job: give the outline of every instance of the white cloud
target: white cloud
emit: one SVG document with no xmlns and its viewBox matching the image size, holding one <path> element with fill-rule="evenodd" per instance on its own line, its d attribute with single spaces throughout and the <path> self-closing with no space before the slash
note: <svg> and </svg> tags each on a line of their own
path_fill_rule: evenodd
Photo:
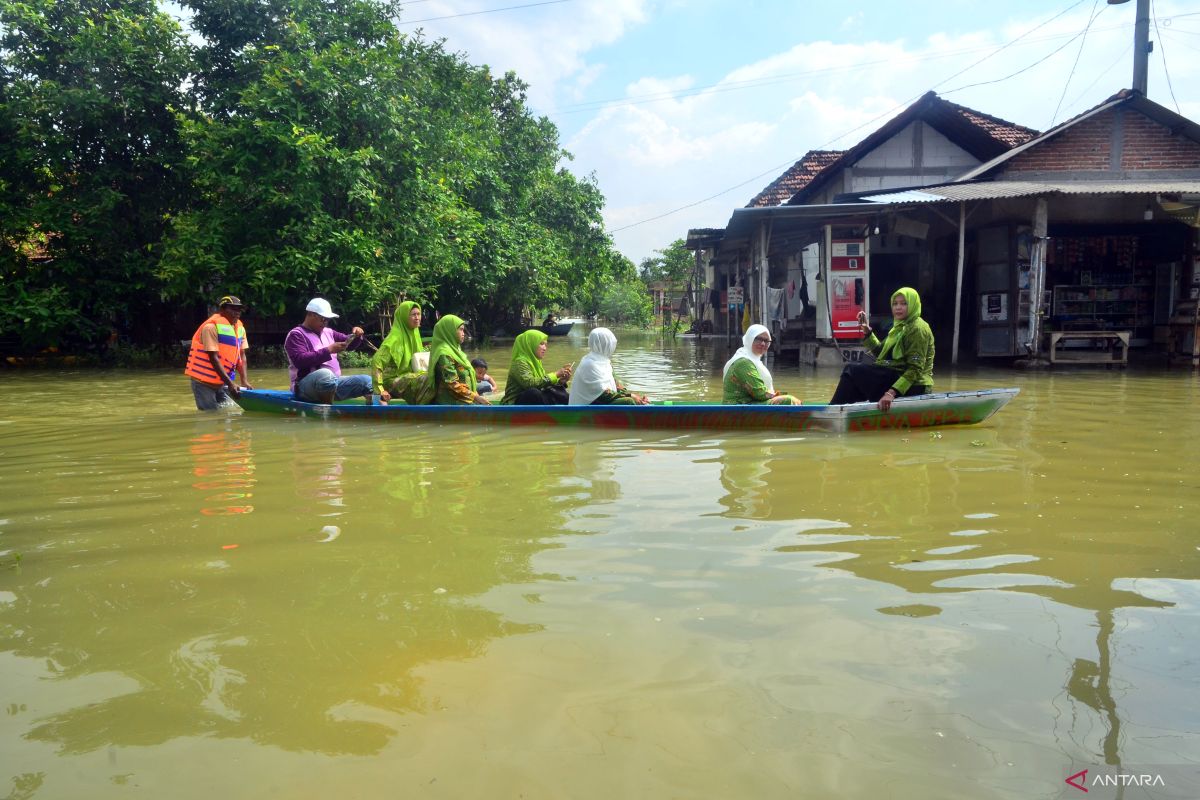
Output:
<svg viewBox="0 0 1200 800">
<path fill-rule="evenodd" d="M 529 86 L 530 101 L 537 107 L 554 107 L 560 87 L 575 77 L 584 77 L 591 67 L 584 57 L 596 48 L 617 41 L 629 28 L 647 20 L 647 0 L 592 0 L 466 16 L 472 12 L 497 8 L 475 0 L 471 2 L 432 0 L 420 6 L 414 6 L 401 20 L 400 29 L 408 32 L 422 27 L 431 38 L 446 37 L 451 50 L 464 52 L 473 63 L 490 65 L 497 74 L 513 69 Z M 405 19 L 433 21 L 418 24 L 404 23 Z"/>
<path fill-rule="evenodd" d="M 639 25 L 652 34 L 666 0 L 581 0 L 577 3 L 540 7 L 536 26 L 518 12 L 454 20 L 452 47 L 469 50 L 471 60 L 517 70 L 531 86 L 531 98 L 543 108 L 565 107 L 553 114 L 576 157 L 570 168 L 581 174 L 594 173 L 607 200 L 606 221 L 611 231 L 688 205 L 687 210 L 613 234 L 618 245 L 634 262 L 685 234 L 689 227 L 723 227 L 732 212 L 811 148 L 849 148 L 931 87 L 947 99 L 1033 128 L 1049 128 L 1061 99 L 1057 122 L 1077 114 L 1130 84 L 1133 5 L 1109 7 L 1095 19 L 1080 55 L 1080 39 L 1069 40 L 1083 29 L 1093 5 L 1086 3 L 1008 47 L 1000 48 L 1056 13 L 1052 8 L 1033 14 L 1001 10 L 973 27 L 958 18 L 954 34 L 934 12 L 914 10 L 922 25 L 899 25 L 892 16 L 860 11 L 828 20 L 823 37 L 762 54 L 749 43 L 725 40 L 695 41 L 667 57 L 623 47 L 622 37 Z M 1174 30 L 1160 37 L 1170 59 L 1172 81 L 1184 115 L 1200 117 L 1200 59 L 1187 57 L 1190 43 L 1182 17 Z M 623 78 L 625 100 L 587 110 L 585 89 Z M 1151 98 L 1173 109 L 1157 50 L 1150 64 Z M 755 53 L 739 64 L 734 61 L 715 77 L 704 68 L 715 51 Z M 1158 0 L 1154 8 L 1161 21 L 1191 9 L 1180 0 Z M 714 14 L 714 4 L 694 3 L 687 13 Z M 647 64 L 642 73 L 624 80 L 630 64 Z M 704 200 L 733 186 L 716 200 Z M 446 2 L 429 2 L 448 10 Z"/>
</svg>

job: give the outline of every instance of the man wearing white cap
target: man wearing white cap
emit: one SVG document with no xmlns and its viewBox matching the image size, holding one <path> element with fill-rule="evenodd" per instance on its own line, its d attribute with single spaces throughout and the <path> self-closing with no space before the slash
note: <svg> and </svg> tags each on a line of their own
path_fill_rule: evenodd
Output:
<svg viewBox="0 0 1200 800">
<path fill-rule="evenodd" d="M 360 348 L 365 339 L 363 328 L 354 326 L 349 336 L 328 327 L 329 320 L 337 318 L 328 301 L 318 297 L 307 303 L 305 322 L 289 331 L 283 345 L 289 362 L 292 391 L 297 399 L 307 402 L 329 404 L 336 401 L 366 396 L 369 403 L 372 390 L 372 379 L 369 374 L 342 377 L 337 354 L 343 350 Z"/>
</svg>

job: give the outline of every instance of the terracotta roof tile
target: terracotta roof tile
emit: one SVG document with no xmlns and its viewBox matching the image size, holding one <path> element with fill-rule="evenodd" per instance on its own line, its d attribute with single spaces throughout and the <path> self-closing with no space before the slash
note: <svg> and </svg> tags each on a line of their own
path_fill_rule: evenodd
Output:
<svg viewBox="0 0 1200 800">
<path fill-rule="evenodd" d="M 939 98 L 947 107 L 957 113 L 963 118 L 998 142 L 1010 148 L 1024 143 L 1039 135 L 1039 131 L 957 104 Z"/>
<path fill-rule="evenodd" d="M 845 151 L 831 151 L 815 150 L 809 152 L 760 192 L 748 203 L 746 207 L 765 207 L 785 204 L 792 196 L 815 178 L 822 170 L 838 161 Z"/>
</svg>

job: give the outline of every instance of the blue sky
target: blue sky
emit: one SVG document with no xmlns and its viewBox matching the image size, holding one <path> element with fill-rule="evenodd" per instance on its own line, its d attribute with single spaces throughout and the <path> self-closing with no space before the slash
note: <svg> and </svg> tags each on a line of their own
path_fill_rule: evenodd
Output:
<svg viewBox="0 0 1200 800">
<path fill-rule="evenodd" d="M 1078 113 L 1131 84 L 1135 2 L 1110 6 L 1103 0 L 985 0 L 809 2 L 805 0 L 567 0 L 519 8 L 537 0 L 413 0 L 404 4 L 399 29 L 446 39 L 447 47 L 498 71 L 513 69 L 529 84 L 531 107 L 556 123 L 576 174 L 594 174 L 607 199 L 606 222 L 620 250 L 636 262 L 696 227 L 723 227 L 731 213 L 808 150 L 848 148 L 929 88 L 955 102 L 1041 130 Z M 1152 0 L 1151 39 L 1156 42 L 1149 69 L 1149 97 L 1200 121 L 1200 0 Z"/>
</svg>

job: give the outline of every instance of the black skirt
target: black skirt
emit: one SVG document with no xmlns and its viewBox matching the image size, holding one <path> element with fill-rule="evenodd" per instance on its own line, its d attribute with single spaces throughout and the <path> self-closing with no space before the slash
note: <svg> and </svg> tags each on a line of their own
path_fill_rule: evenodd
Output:
<svg viewBox="0 0 1200 800">
<path fill-rule="evenodd" d="M 844 369 L 833 397 L 830 401 L 830 405 L 838 405 L 861 402 L 878 402 L 893 385 L 900 373 L 893 369 L 875 364 L 852 363 L 847 365 Z M 912 385 L 903 396 L 913 396 L 928 393 L 928 387 L 924 385 Z"/>
<path fill-rule="evenodd" d="M 535 388 L 524 389 L 516 398 L 513 404 L 520 405 L 567 405 L 569 401 L 568 389 L 558 385 L 552 385 L 541 389 Z"/>
</svg>

